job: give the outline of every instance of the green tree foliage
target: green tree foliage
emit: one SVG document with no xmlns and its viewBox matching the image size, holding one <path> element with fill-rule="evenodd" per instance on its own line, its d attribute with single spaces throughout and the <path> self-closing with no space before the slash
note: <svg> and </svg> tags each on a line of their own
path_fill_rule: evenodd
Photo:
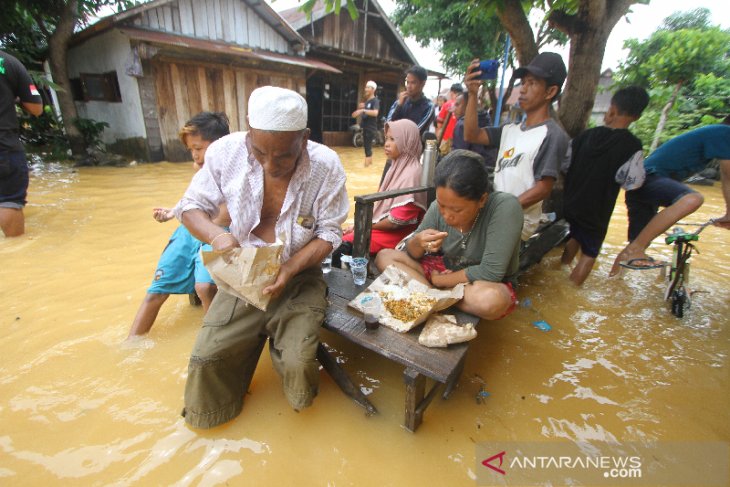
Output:
<svg viewBox="0 0 730 487">
<path fill-rule="evenodd" d="M 675 31 L 683 29 L 696 29 L 701 30 L 709 28 L 711 26 L 710 17 L 710 11 L 706 8 L 698 8 L 691 11 L 685 12 L 676 12 L 664 19 L 662 28 L 666 30 Z"/>
<path fill-rule="evenodd" d="M 86 148 L 83 134 L 73 121 L 79 118 L 69 90 L 70 83 L 67 71 L 67 52 L 68 44 L 74 32 L 88 23 L 89 19 L 103 8 L 109 6 L 115 6 L 120 11 L 139 3 L 132 0 L 13 0 L 4 4 L 3 13 L 0 17 L 0 45 L 11 51 L 32 70 L 39 70 L 43 60 L 48 60 L 53 78 L 59 88 L 58 96 L 62 117 L 66 121 L 65 128 L 72 152 L 76 155 L 82 155 Z"/>
<path fill-rule="evenodd" d="M 519 12 L 508 11 L 509 4 L 514 4 L 514 1 L 477 0 L 396 0 L 396 9 L 393 15 L 393 21 L 406 36 L 414 36 L 423 47 L 435 42 L 439 43 L 441 48 L 441 63 L 453 74 L 463 74 L 465 68 L 473 58 L 488 59 L 501 58 L 505 39 L 509 30 L 504 24 L 507 17 L 519 17 Z M 536 31 L 528 24 L 535 52 L 548 43 L 563 45 L 568 42 L 568 36 L 550 24 L 549 15 L 555 10 L 570 16 L 577 12 L 577 2 L 573 0 L 522 2 L 524 16 L 530 16 L 533 10 L 541 13 L 535 26 Z M 525 49 L 524 55 L 529 61 L 534 55 L 531 49 Z M 510 65 L 514 61 L 510 57 Z"/>
<path fill-rule="evenodd" d="M 473 59 L 499 59 L 501 64 L 507 35 L 498 18 L 486 9 L 476 8 L 470 0 L 455 1 L 451 0 L 399 0 L 392 19 L 404 35 L 414 37 L 418 43 L 424 47 L 437 44 L 439 48 L 441 63 L 452 76 L 460 78 L 465 74 L 465 69 Z M 489 80 L 486 84 L 492 107 L 496 105 L 496 81 Z M 505 95 L 508 98 L 512 88 L 511 82 Z M 512 64 L 513 60 L 511 55 L 507 63 Z"/>
<path fill-rule="evenodd" d="M 502 57 L 502 52 L 507 34 L 496 16 L 489 14 L 488 10 L 475 8 L 471 1 L 433 0 L 400 0 L 393 15 L 393 20 L 405 36 L 413 36 L 423 47 L 438 43 L 440 48 L 441 64 L 452 74 L 463 75 L 466 68 L 473 58 L 486 59 L 497 59 Z"/>
<path fill-rule="evenodd" d="M 13 0 L 7 2 L 0 17 L 0 46 L 10 51 L 28 67 L 41 63 L 48 54 L 48 45 L 50 36 L 52 35 L 63 12 L 71 2 L 63 0 Z M 129 0 L 83 0 L 75 2 L 75 27 L 85 27 L 91 17 L 95 15 L 103 8 L 109 6 L 114 6 L 120 11 L 141 2 Z"/>
<path fill-rule="evenodd" d="M 29 69 L 40 69 L 41 61 L 47 53 L 47 46 L 44 33 L 40 30 L 31 13 L 19 2 L 13 2 L 0 17 L 0 47 L 16 57 Z"/>
<path fill-rule="evenodd" d="M 449 14 L 453 14 L 450 9 L 451 5 L 463 4 L 475 18 L 496 17 L 505 31 L 510 34 L 519 65 L 527 64 L 538 52 L 542 32 L 549 36 L 563 36 L 570 41 L 570 58 L 567 62 L 569 75 L 564 88 L 558 115 L 567 132 L 573 136 L 581 132 L 587 124 L 595 96 L 607 40 L 618 20 L 628 12 L 631 5 L 637 3 L 648 3 L 648 0 L 534 0 L 530 2 L 522 0 L 474 0 L 434 1 L 396 0 L 399 6 L 412 4 L 418 8 L 406 10 L 413 16 L 423 10 L 429 11 L 431 5 L 444 6 Z M 535 32 L 529 21 L 530 12 L 535 8 L 546 12 L 541 23 L 544 27 Z M 305 12 L 313 9 L 316 1 L 307 0 L 302 8 Z M 348 8 L 355 5 L 355 0 L 347 0 Z M 448 26 L 453 30 L 460 28 L 459 23 Z M 424 38 L 433 34 L 424 33 Z M 482 52 L 475 57 L 484 57 Z"/>
<path fill-rule="evenodd" d="M 730 113 L 730 32 L 710 25 L 708 9 L 697 9 L 686 13 L 678 12 L 666 18 L 660 28 L 644 41 L 630 39 L 625 42 L 625 47 L 629 49 L 629 55 L 618 71 L 618 83 L 623 86 L 630 84 L 639 84 L 650 88 L 651 103 L 638 123 L 636 131 L 644 144 L 652 150 L 659 144 L 688 130 L 711 123 L 716 123 Z"/>
<path fill-rule="evenodd" d="M 311 13 L 318 2 L 320 3 L 323 1 L 327 12 L 334 11 L 338 16 L 340 13 L 342 5 L 341 0 L 305 0 L 299 9 L 307 13 L 307 18 L 311 20 Z M 352 19 L 358 18 L 358 14 L 357 7 L 354 0 L 347 0 L 346 7 Z"/>
<path fill-rule="evenodd" d="M 657 33 L 656 37 L 661 47 L 647 59 L 646 66 L 650 73 L 649 81 L 655 84 L 675 85 L 679 83 L 685 84 L 694 79 L 697 75 L 710 72 L 720 66 L 718 55 L 722 56 L 730 51 L 730 36 L 719 28 L 715 27 L 708 29 L 701 30 L 693 29 L 682 29 L 675 31 L 664 31 Z"/>
</svg>

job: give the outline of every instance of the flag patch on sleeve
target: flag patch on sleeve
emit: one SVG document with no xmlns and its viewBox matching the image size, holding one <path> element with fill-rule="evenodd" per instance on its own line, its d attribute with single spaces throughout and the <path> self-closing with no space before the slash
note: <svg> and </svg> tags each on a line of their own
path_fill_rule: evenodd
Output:
<svg viewBox="0 0 730 487">
<path fill-rule="evenodd" d="M 40 96 L 40 94 L 35 85 L 33 84 L 29 85 L 29 86 L 31 94 L 35 96 Z"/>
</svg>

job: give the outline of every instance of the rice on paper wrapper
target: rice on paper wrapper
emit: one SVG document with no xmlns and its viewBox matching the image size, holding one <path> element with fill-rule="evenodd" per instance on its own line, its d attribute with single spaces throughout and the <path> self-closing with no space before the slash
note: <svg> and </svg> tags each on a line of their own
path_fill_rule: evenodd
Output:
<svg viewBox="0 0 730 487">
<path fill-rule="evenodd" d="M 456 317 L 453 315 L 442 315 L 438 314 L 430 317 L 420 334 L 418 340 L 419 344 L 429 347 L 446 347 L 451 344 L 462 343 L 476 338 L 477 333 L 474 327 L 473 323 L 458 324 Z"/>
<path fill-rule="evenodd" d="M 269 246 L 257 248 L 236 248 L 222 254 L 218 252 L 202 251 L 203 262 L 219 289 L 239 298 L 265 312 L 272 296 L 262 294 L 263 289 L 274 282 L 280 268 L 280 258 L 283 248 L 282 240 L 277 240 L 277 242 Z"/>
<path fill-rule="evenodd" d="M 361 303 L 369 295 L 378 294 L 383 304 L 379 318 L 379 323 L 400 333 L 406 333 L 427 320 L 429 316 L 441 310 L 448 308 L 463 298 L 464 292 L 464 285 L 460 284 L 450 289 L 440 289 L 432 288 L 413 279 L 403 271 L 391 265 L 361 293 L 347 304 L 351 307 L 363 313 Z"/>
</svg>

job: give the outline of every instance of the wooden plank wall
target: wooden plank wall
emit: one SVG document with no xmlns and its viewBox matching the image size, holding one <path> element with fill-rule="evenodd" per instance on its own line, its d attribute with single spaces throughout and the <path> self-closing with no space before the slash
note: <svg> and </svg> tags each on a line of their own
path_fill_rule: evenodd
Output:
<svg viewBox="0 0 730 487">
<path fill-rule="evenodd" d="M 242 0 L 178 0 L 163 6 L 147 10 L 140 15 L 134 22 L 136 26 L 194 37 L 237 44 L 242 46 L 258 48 L 281 53 L 291 53 L 287 40 L 283 37 Z"/>
<path fill-rule="evenodd" d="M 178 138 L 179 129 L 194 115 L 202 111 L 222 111 L 228 115 L 232 131 L 246 130 L 246 105 L 251 92 L 259 86 L 270 85 L 285 87 L 303 94 L 305 87 L 305 69 L 294 68 L 284 72 L 275 70 L 238 68 L 212 64 L 188 63 L 177 60 L 153 60 L 159 127 L 165 159 L 172 161 L 188 161 L 191 157 Z"/>
<path fill-rule="evenodd" d="M 399 50 L 395 45 L 395 41 L 387 28 L 383 25 L 382 21 L 377 21 L 372 17 L 368 19 L 366 42 L 363 46 L 364 21 L 362 15 L 354 21 L 347 15 L 339 15 L 329 14 L 315 24 L 314 36 L 307 35 L 309 31 L 305 34 L 307 38 L 311 37 L 314 43 L 324 45 L 357 54 L 365 54 L 372 57 L 410 62 L 405 55 L 398 56 Z M 387 29 L 387 36 L 382 32 Z"/>
</svg>

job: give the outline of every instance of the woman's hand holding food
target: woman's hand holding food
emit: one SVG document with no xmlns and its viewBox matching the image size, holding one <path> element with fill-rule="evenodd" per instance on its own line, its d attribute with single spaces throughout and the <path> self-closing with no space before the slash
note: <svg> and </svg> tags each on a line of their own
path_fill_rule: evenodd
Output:
<svg viewBox="0 0 730 487">
<path fill-rule="evenodd" d="M 417 234 L 420 248 L 426 253 L 434 253 L 440 250 L 444 239 L 448 236 L 448 232 L 443 232 L 433 229 L 427 229 Z"/>
</svg>

